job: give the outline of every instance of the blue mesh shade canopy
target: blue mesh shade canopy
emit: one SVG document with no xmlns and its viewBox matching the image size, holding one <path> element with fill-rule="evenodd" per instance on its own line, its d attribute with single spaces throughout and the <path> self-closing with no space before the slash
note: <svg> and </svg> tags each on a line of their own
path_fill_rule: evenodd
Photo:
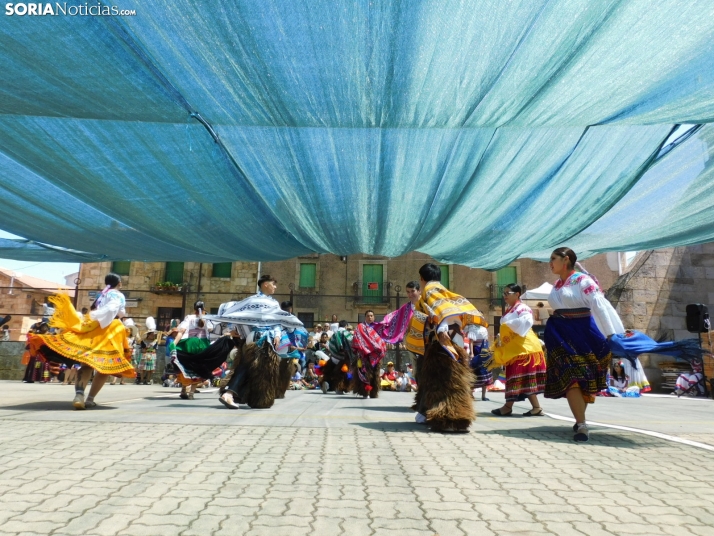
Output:
<svg viewBox="0 0 714 536">
<path fill-rule="evenodd" d="M 603 251 L 662 247 L 713 241 L 714 193 L 711 184 L 711 122 L 714 117 L 714 5 L 710 2 L 524 1 L 227 1 L 155 0 L 127 17 L 5 16 L 0 31 L 0 228 L 28 240 L 0 240 L 1 257 L 30 260 L 113 260 L 186 261 L 279 260 L 313 252 L 362 253 L 396 256 L 416 249 L 444 262 L 494 269 L 522 256 L 544 259 L 552 248 L 566 243 L 584 257 Z M 702 125 L 688 133 L 680 124 Z"/>
</svg>

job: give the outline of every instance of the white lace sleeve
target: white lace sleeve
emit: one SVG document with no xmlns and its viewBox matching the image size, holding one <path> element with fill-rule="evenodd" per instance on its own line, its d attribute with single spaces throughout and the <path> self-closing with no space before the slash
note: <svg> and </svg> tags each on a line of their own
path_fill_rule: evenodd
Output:
<svg viewBox="0 0 714 536">
<path fill-rule="evenodd" d="M 101 327 L 104 328 L 108 326 L 120 312 L 124 313 L 124 309 L 125 303 L 123 295 L 119 292 L 110 291 L 107 295 L 102 305 L 92 312 L 91 310 L 89 315 L 91 319 L 98 321 Z"/>
<path fill-rule="evenodd" d="M 598 286 L 591 278 L 586 276 L 580 282 L 579 288 L 583 298 L 590 308 L 597 327 L 606 337 L 615 334 L 621 334 L 626 331 L 619 316 L 612 306 L 603 295 Z"/>
<path fill-rule="evenodd" d="M 525 308 L 521 309 L 520 306 L 515 312 L 515 314 L 509 315 L 508 320 L 502 322 L 508 326 L 512 330 L 522 337 L 525 337 L 534 324 L 533 316 L 529 309 Z"/>
</svg>

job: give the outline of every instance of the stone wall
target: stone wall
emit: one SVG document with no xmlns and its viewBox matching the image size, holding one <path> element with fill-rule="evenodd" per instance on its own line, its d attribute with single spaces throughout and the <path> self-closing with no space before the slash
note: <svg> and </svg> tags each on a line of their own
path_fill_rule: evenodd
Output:
<svg viewBox="0 0 714 536">
<path fill-rule="evenodd" d="M 678 340 L 698 337 L 686 330 L 686 304 L 701 303 L 707 305 L 711 311 L 714 301 L 714 243 L 640 252 L 628 272 L 619 278 L 609 291 L 607 296 L 618 311 L 626 328 L 641 331 L 656 339 Z M 661 379 L 658 363 L 672 358 L 644 354 L 640 359 L 653 386 L 659 387 Z M 703 334 L 703 341 L 708 343 L 707 334 Z"/>
<path fill-rule="evenodd" d="M 185 314 L 191 314 L 194 301 L 200 299 L 204 301 L 207 311 L 218 307 L 221 303 L 246 296 L 255 292 L 257 277 L 257 263 L 243 262 L 232 262 L 231 278 L 212 277 L 212 263 L 188 263 L 184 264 L 184 273 L 188 284 L 185 297 Z M 128 300 L 127 314 L 133 318 L 143 331 L 145 318 L 149 316 L 157 318 L 159 308 L 181 309 L 184 305 L 184 295 L 178 292 L 172 294 L 152 292 L 152 287 L 159 281 L 163 281 L 165 263 L 153 263 L 131 262 L 129 275 L 122 275 L 122 290 L 126 293 Z M 96 293 L 104 287 L 104 276 L 112 270 L 112 262 L 82 264 L 80 268 L 80 291 L 78 297 L 78 308 L 89 307 L 94 299 L 90 292 Z"/>
<path fill-rule="evenodd" d="M 25 370 L 25 366 L 20 364 L 21 358 L 25 348 L 25 342 L 0 342 L 0 380 L 22 380 Z"/>
</svg>

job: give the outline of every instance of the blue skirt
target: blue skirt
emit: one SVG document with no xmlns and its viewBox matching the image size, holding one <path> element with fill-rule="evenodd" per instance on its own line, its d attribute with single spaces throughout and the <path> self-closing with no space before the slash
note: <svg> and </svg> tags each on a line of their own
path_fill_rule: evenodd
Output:
<svg viewBox="0 0 714 536">
<path fill-rule="evenodd" d="M 547 322 L 544 337 L 546 348 L 546 362 L 547 366 L 545 394 L 546 398 L 562 398 L 573 385 L 578 385 L 583 394 L 594 397 L 599 391 L 607 388 L 606 375 L 611 363 L 612 355 L 608 341 L 598 329 L 588 309 L 573 309 L 569 310 L 556 310 Z"/>
</svg>

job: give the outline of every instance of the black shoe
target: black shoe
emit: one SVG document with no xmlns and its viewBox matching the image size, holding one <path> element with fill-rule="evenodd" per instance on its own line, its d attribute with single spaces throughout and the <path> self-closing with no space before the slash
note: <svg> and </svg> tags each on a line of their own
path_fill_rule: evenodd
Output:
<svg viewBox="0 0 714 536">
<path fill-rule="evenodd" d="M 181 399 L 188 400 L 189 398 L 188 394 L 182 392 L 179 396 Z"/>
<path fill-rule="evenodd" d="M 576 432 L 573 439 L 577 442 L 587 442 L 589 439 L 589 432 L 587 427 L 584 423 L 577 426 Z"/>
</svg>

